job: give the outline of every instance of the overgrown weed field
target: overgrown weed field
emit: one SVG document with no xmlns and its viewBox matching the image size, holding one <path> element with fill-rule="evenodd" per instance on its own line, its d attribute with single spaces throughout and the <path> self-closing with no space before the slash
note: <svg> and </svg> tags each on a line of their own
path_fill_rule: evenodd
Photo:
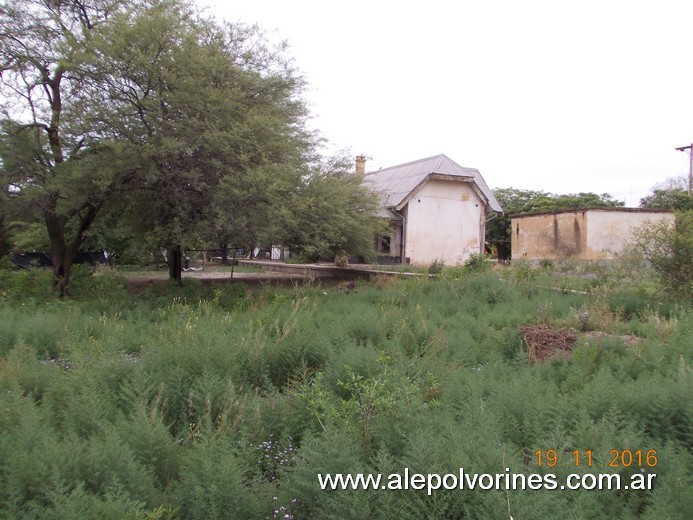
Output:
<svg viewBox="0 0 693 520">
<path fill-rule="evenodd" d="M 76 270 L 72 297 L 61 302 L 50 293 L 49 273 L 0 271 L 0 518 L 215 519 L 322 519 L 407 518 L 541 519 L 690 518 L 693 511 L 693 372 L 691 365 L 693 310 L 690 301 L 675 301 L 651 290 L 643 278 L 626 269 L 586 275 L 578 270 L 521 265 L 479 272 L 445 269 L 436 279 L 383 279 L 332 286 L 308 284 L 289 289 L 267 285 L 249 292 L 240 284 L 204 285 L 190 279 L 181 287 L 158 284 L 133 295 L 122 276 Z M 557 489 L 437 489 L 377 489 L 321 490 L 318 474 L 382 474 L 384 486 L 390 474 L 459 475 L 460 467 L 468 474 L 556 476 Z M 656 474 L 653 489 L 560 490 L 568 474 L 593 475 L 613 472 L 629 482 L 633 474 Z M 553 345 L 548 332 L 539 346 L 526 330 L 567 333 L 571 344 Z"/>
</svg>

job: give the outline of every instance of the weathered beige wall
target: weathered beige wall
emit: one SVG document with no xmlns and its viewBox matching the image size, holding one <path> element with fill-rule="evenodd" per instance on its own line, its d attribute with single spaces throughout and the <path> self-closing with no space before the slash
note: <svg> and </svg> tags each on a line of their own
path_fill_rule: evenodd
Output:
<svg viewBox="0 0 693 520">
<path fill-rule="evenodd" d="M 511 250 L 512 258 L 534 260 L 548 259 L 552 260 L 569 257 L 593 260 L 613 258 L 614 254 L 621 252 L 631 241 L 633 229 L 643 225 L 648 221 L 653 222 L 665 219 L 673 222 L 674 217 L 673 213 L 632 210 L 627 209 L 615 210 L 589 209 L 547 214 L 530 215 L 512 218 L 512 239 Z"/>
<path fill-rule="evenodd" d="M 437 259 L 444 261 L 445 265 L 459 265 L 469 258 L 469 254 L 482 252 L 483 242 L 483 234 L 479 224 L 484 222 L 485 209 L 483 204 L 474 190 L 468 182 L 429 180 L 410 200 L 406 207 L 406 226 L 405 255 L 413 265 L 429 265 Z"/>
<path fill-rule="evenodd" d="M 586 248 L 586 216 L 584 211 L 576 211 L 553 214 L 545 214 L 515 218 L 511 219 L 512 233 L 511 253 L 513 258 L 524 258 L 532 260 L 541 259 L 556 259 L 567 256 L 580 256 Z"/>
</svg>

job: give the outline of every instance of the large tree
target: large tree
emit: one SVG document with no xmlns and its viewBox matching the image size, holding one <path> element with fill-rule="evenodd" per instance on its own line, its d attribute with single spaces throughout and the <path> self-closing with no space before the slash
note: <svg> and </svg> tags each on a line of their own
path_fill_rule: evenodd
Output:
<svg viewBox="0 0 693 520">
<path fill-rule="evenodd" d="M 17 198 L 35 207 L 45 225 L 50 239 L 55 283 L 63 294 L 67 290 L 71 262 L 98 212 L 119 185 L 118 155 L 105 144 L 91 138 L 90 129 L 81 123 L 80 110 L 87 106 L 83 98 L 85 75 L 80 66 L 84 54 L 89 47 L 90 34 L 107 22 L 110 16 L 123 7 L 123 2 L 96 0 L 88 5 L 79 1 L 56 2 L 33 0 L 7 0 L 0 5 L 0 41 L 1 93 L 3 97 L 3 115 L 8 122 L 3 126 L 3 142 L 8 145 L 22 143 L 11 149 L 12 175 L 16 180 Z"/>
<path fill-rule="evenodd" d="M 204 23 L 187 13 L 172 12 L 159 3 L 155 31 L 147 19 L 139 26 L 128 20 L 113 25 L 112 34 L 106 35 L 105 42 L 118 42 L 120 37 L 131 43 L 126 49 L 116 46 L 108 55 L 118 54 L 120 63 L 131 64 L 109 78 L 108 102 L 117 101 L 119 120 L 132 121 L 121 133 L 132 143 L 147 142 L 145 154 L 149 168 L 140 193 L 133 201 L 134 213 L 143 216 L 138 222 L 145 224 L 152 241 L 172 246 L 169 257 L 175 259 L 180 253 L 179 243 L 190 242 L 190 236 L 224 240 L 214 236 L 217 228 L 237 234 L 233 209 L 244 206 L 247 212 L 256 212 L 274 181 L 267 182 L 257 173 L 271 171 L 274 176 L 285 176 L 305 162 L 314 146 L 314 137 L 303 128 L 307 112 L 301 97 L 303 82 L 284 56 L 282 48 L 269 48 L 256 28 Z M 171 271 L 172 276 L 180 279 L 179 260 Z M 226 196 L 227 206 L 218 203 L 220 189 Z M 236 191 L 230 199 L 228 186 L 236 186 Z M 132 127 L 138 131 L 127 134 Z"/>
<path fill-rule="evenodd" d="M 300 97 L 302 82 L 280 50 L 269 48 L 255 28 L 221 24 L 202 18 L 186 0 L 97 0 L 89 1 L 7 0 L 0 8 L 0 58 L 5 117 L 14 122 L 13 131 L 32 138 L 32 147 L 15 152 L 16 164 L 26 173 L 19 184 L 20 197 L 30 200 L 40 213 L 50 239 L 55 284 L 63 295 L 67 290 L 72 259 L 85 240 L 98 214 L 108 210 L 113 214 L 125 212 L 156 241 L 173 248 L 215 215 L 212 198 L 220 179 L 268 165 L 295 165 L 303 161 L 313 146 L 313 137 L 303 129 L 307 111 Z M 17 135 L 5 135 L 10 143 Z"/>
</svg>

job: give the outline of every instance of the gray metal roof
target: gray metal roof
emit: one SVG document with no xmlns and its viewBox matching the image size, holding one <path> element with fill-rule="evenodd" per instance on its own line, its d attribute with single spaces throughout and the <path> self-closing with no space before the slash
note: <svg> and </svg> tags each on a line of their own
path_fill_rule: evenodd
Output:
<svg viewBox="0 0 693 520">
<path fill-rule="evenodd" d="M 402 216 L 389 209 L 385 207 L 383 207 L 378 211 L 377 216 L 381 218 L 397 221 L 401 221 L 402 220 Z"/>
<path fill-rule="evenodd" d="M 502 208 L 477 169 L 462 167 L 441 153 L 435 156 L 367 173 L 364 177 L 364 182 L 381 197 L 381 203 L 387 208 L 401 209 L 418 188 L 422 185 L 432 176 L 439 178 L 449 177 L 465 180 L 473 183 L 486 201 L 490 209 L 497 212 L 502 212 Z"/>
</svg>

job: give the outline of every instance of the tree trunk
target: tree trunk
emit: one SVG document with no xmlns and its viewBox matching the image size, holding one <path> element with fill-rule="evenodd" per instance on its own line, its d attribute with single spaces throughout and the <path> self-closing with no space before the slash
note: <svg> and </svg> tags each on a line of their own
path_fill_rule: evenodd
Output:
<svg viewBox="0 0 693 520">
<path fill-rule="evenodd" d="M 180 285 L 182 285 L 182 250 L 180 244 L 177 244 L 169 249 L 168 254 L 169 278 L 170 280 L 174 280 Z"/>
<path fill-rule="evenodd" d="M 57 290 L 60 298 L 64 298 L 70 296 L 70 277 L 74 254 L 69 253 L 66 251 L 62 258 L 58 260 L 58 270 L 56 275 L 56 261 L 53 262 L 54 278 L 54 284 L 57 284 Z"/>
<path fill-rule="evenodd" d="M 228 259 L 228 244 L 224 243 L 220 243 L 222 244 L 219 244 L 221 251 L 221 264 L 223 265 L 227 265 Z"/>
<path fill-rule="evenodd" d="M 231 278 L 233 278 L 234 272 L 235 267 L 237 263 L 236 259 L 236 255 L 237 247 L 234 246 L 233 256 L 231 274 Z"/>
<path fill-rule="evenodd" d="M 67 245 L 65 239 L 65 227 L 66 219 L 60 216 L 53 214 L 46 214 L 45 219 L 48 233 L 51 245 L 51 258 L 53 274 L 53 287 L 57 292 L 61 299 L 69 295 L 69 286 L 71 266 L 74 256 L 74 252 Z"/>
<path fill-rule="evenodd" d="M 53 273 L 53 285 L 62 299 L 69 295 L 70 272 L 74 257 L 85 240 L 86 234 L 93 222 L 98 212 L 98 204 L 86 203 L 82 208 L 71 211 L 65 214 L 57 214 L 52 210 L 44 211 L 44 218 L 51 244 L 51 249 Z M 70 242 L 66 238 L 66 231 L 67 223 L 72 217 L 78 217 L 78 226 Z M 53 205 L 58 196 L 52 198 Z"/>
</svg>

